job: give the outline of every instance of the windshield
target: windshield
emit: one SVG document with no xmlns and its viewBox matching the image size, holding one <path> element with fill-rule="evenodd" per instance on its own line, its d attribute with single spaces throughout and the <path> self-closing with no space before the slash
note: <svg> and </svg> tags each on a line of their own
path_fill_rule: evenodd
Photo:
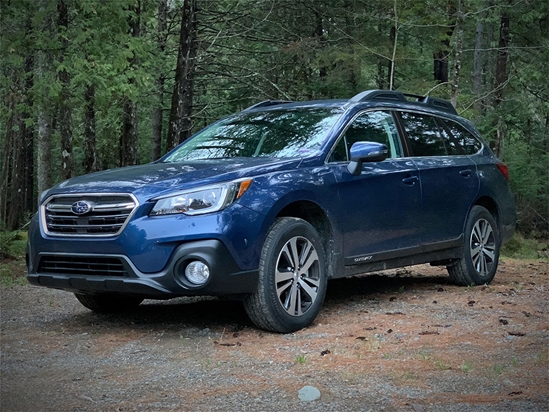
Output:
<svg viewBox="0 0 549 412">
<path fill-rule="evenodd" d="M 322 145 L 332 127 L 343 112 L 342 108 L 327 108 L 303 108 L 257 112 L 243 112 L 222 120 L 203 130 L 179 147 L 166 158 L 163 162 L 177 162 L 189 160 L 228 158 L 237 157 L 275 157 L 279 158 L 294 157 L 303 157 L 316 153 Z"/>
</svg>

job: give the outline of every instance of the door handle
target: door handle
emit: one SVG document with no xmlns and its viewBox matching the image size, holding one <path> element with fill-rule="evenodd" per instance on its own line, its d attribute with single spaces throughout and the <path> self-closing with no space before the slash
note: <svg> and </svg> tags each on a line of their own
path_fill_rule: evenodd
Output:
<svg viewBox="0 0 549 412">
<path fill-rule="evenodd" d="M 412 186 L 419 180 L 417 176 L 410 176 L 403 179 L 402 180 L 403 183 L 407 185 Z"/>
<path fill-rule="evenodd" d="M 471 176 L 472 172 L 472 170 L 470 169 L 464 169 L 466 170 L 462 170 L 458 173 L 462 176 L 467 178 Z"/>
</svg>

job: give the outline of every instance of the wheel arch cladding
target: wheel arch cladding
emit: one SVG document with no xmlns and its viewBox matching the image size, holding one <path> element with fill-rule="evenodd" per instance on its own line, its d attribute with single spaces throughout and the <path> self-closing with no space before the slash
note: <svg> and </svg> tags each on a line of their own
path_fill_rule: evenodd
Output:
<svg viewBox="0 0 549 412">
<path fill-rule="evenodd" d="M 493 217 L 496 223 L 498 232 L 498 237 L 500 236 L 501 228 L 501 223 L 499 215 L 499 210 L 497 205 L 495 201 L 491 198 L 487 196 L 483 196 L 476 201 L 475 205 L 484 207 Z"/>
<path fill-rule="evenodd" d="M 326 260 L 327 277 L 331 278 L 336 269 L 336 260 L 334 250 L 337 254 L 337 246 L 334 237 L 334 230 L 327 214 L 319 205 L 311 201 L 303 200 L 294 202 L 286 206 L 278 213 L 277 217 L 294 217 L 302 219 L 306 221 L 314 227 L 321 239 L 325 254 Z"/>
</svg>

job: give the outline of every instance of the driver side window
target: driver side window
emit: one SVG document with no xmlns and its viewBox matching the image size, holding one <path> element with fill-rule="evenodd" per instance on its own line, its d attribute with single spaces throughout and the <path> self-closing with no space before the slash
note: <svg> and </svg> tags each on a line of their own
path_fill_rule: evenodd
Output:
<svg viewBox="0 0 549 412">
<path fill-rule="evenodd" d="M 363 113 L 354 119 L 338 142 L 330 158 L 330 162 L 349 161 L 349 149 L 355 142 L 364 141 L 375 142 L 385 144 L 389 150 L 389 158 L 397 158 L 402 156 L 402 149 L 398 135 L 397 129 L 392 116 L 390 112 L 376 111 Z"/>
</svg>

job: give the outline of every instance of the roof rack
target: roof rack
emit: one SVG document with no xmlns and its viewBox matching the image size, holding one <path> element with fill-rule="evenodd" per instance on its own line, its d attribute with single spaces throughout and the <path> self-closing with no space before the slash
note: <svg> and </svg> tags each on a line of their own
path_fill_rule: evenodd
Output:
<svg viewBox="0 0 549 412">
<path fill-rule="evenodd" d="M 402 92 L 398 91 L 382 90 L 367 90 L 356 95 L 349 100 L 354 103 L 376 100 L 401 101 L 406 102 L 407 101 Z"/>
<path fill-rule="evenodd" d="M 355 103 L 379 100 L 384 101 L 396 101 L 405 102 L 429 106 L 436 109 L 456 115 L 458 114 L 451 102 L 443 99 L 427 96 L 423 96 L 403 93 L 399 91 L 383 90 L 369 90 L 360 93 L 351 98 L 349 101 Z M 408 100 L 407 98 L 413 98 L 413 101 Z"/>
<path fill-rule="evenodd" d="M 417 99 L 417 102 L 422 103 L 426 105 L 431 106 L 439 110 L 451 113 L 456 115 L 458 114 L 455 108 L 450 101 L 438 98 L 427 96 Z"/>
<path fill-rule="evenodd" d="M 243 111 L 247 111 L 258 108 L 281 104 L 293 103 L 292 101 L 282 100 L 267 100 L 255 104 L 243 110 Z"/>
</svg>

